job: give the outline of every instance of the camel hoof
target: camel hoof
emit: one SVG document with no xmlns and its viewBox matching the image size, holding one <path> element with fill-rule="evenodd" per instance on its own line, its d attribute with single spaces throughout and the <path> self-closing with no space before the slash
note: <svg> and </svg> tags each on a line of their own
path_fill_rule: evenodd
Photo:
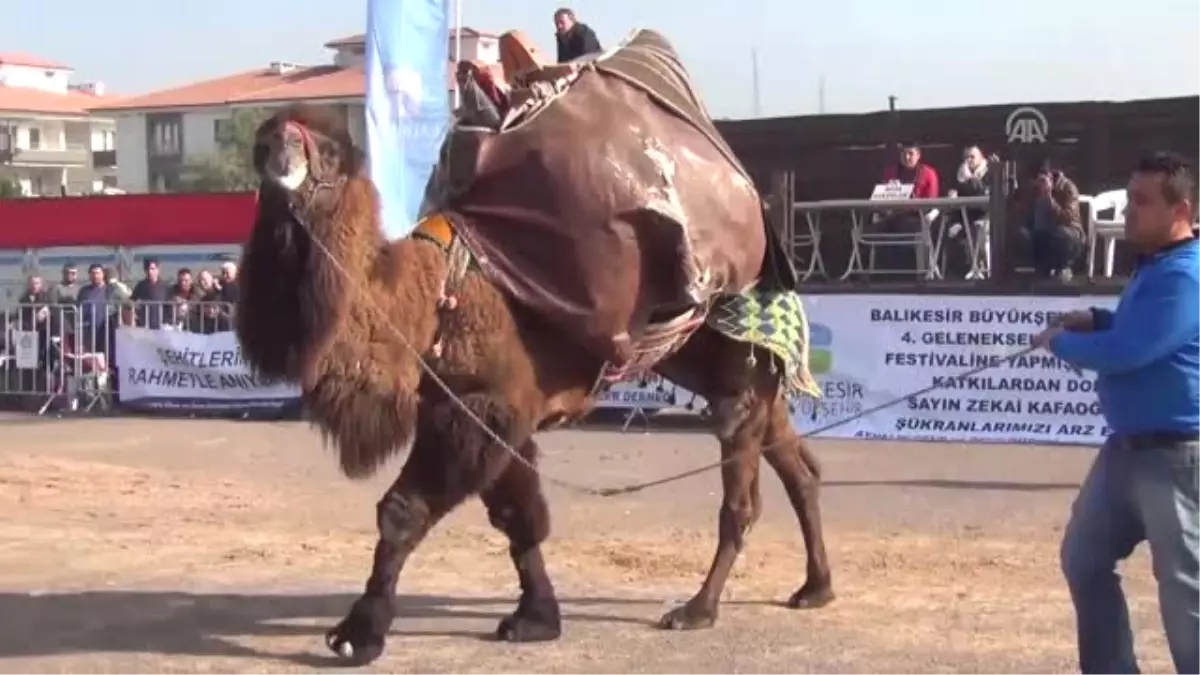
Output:
<svg viewBox="0 0 1200 675">
<path fill-rule="evenodd" d="M 837 597 L 829 583 L 817 584 L 807 582 L 787 600 L 787 607 L 794 609 L 817 609 L 831 603 Z"/>
<path fill-rule="evenodd" d="M 668 612 L 658 621 L 658 628 L 666 630 L 694 630 L 711 628 L 716 622 L 716 611 L 699 608 L 694 608 L 690 602 Z"/>
<path fill-rule="evenodd" d="M 524 617 L 517 614 L 513 614 L 501 620 L 496 632 L 497 640 L 513 643 L 544 642 L 557 640 L 561 635 L 561 623 L 558 619 L 548 620 L 540 620 L 536 618 Z"/>
<path fill-rule="evenodd" d="M 357 601 L 345 619 L 325 635 L 326 646 L 346 665 L 359 666 L 368 664 L 379 658 L 383 652 L 386 632 L 391 622 L 392 614 L 390 603 L 386 600 L 364 597 Z"/>
<path fill-rule="evenodd" d="M 349 637 L 342 632 L 342 625 L 326 633 L 326 643 L 329 648 L 346 666 L 360 666 L 369 664 L 379 658 L 383 651 L 383 641 L 369 638 L 364 639 L 356 644 L 357 637 Z"/>
<path fill-rule="evenodd" d="M 328 647 L 340 658 L 347 661 L 353 660 L 354 656 L 354 649 L 351 642 L 342 640 L 331 633 L 326 635 L 326 642 Z"/>
</svg>

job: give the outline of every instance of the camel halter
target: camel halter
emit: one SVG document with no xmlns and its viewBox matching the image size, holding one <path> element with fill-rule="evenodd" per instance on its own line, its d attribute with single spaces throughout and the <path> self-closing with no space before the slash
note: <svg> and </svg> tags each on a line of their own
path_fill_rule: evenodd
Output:
<svg viewBox="0 0 1200 675">
<path fill-rule="evenodd" d="M 331 180 L 315 172 L 313 158 L 319 156 L 318 147 L 310 131 L 301 123 L 289 121 L 284 124 L 284 130 L 292 130 L 300 136 L 304 145 L 308 174 L 307 183 L 311 183 L 311 188 L 306 189 L 302 205 L 298 209 L 296 195 L 289 195 L 288 207 L 293 219 L 305 229 L 311 240 L 317 240 L 307 219 L 312 216 L 315 199 L 323 190 L 332 190 L 334 197 L 334 213 L 340 210 L 343 192 L 340 188 L 344 187 L 347 177 L 341 173 Z"/>
</svg>

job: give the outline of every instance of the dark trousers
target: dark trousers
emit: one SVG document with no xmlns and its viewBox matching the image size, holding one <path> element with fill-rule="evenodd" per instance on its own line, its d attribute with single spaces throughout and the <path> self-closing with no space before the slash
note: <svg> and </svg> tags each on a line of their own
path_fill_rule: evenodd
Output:
<svg viewBox="0 0 1200 675">
<path fill-rule="evenodd" d="M 1030 239 L 1034 269 L 1038 276 L 1048 276 L 1060 270 L 1072 269 L 1081 258 L 1084 250 L 1084 242 L 1082 232 L 1077 228 L 1069 226 L 1056 226 L 1049 228 L 1042 228 L 1027 232 Z"/>
<path fill-rule="evenodd" d="M 983 226 L 983 217 L 977 219 L 972 218 L 970 222 L 965 224 L 961 222 L 961 218 L 957 218 L 944 224 L 941 235 L 942 241 L 941 245 L 944 258 L 944 272 L 946 278 L 954 277 L 959 278 L 964 277 L 972 268 L 972 257 L 976 255 L 973 245 L 979 247 L 979 239 L 986 235 Z M 967 236 L 967 228 L 970 228 L 970 241 Z M 984 256 L 980 255 L 981 261 Z"/>
</svg>

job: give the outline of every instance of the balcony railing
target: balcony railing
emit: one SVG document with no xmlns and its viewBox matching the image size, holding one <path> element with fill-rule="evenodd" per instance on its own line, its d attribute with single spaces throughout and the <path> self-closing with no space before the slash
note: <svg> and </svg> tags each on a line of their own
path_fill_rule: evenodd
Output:
<svg viewBox="0 0 1200 675">
<path fill-rule="evenodd" d="M 0 163 L 16 165 L 26 165 L 55 167 L 82 166 L 88 165 L 90 150 L 83 146 L 68 146 L 62 148 L 12 149 L 0 150 Z"/>
</svg>

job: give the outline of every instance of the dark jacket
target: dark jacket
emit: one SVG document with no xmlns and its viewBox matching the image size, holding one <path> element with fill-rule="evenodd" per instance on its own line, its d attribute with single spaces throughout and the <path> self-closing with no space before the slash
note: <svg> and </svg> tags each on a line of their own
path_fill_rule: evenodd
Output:
<svg viewBox="0 0 1200 675">
<path fill-rule="evenodd" d="M 38 312 L 50 304 L 50 293 L 45 290 L 34 293 L 27 290 L 19 297 L 19 326 L 21 330 L 44 330 L 48 327 L 45 318 L 38 316 Z"/>
<path fill-rule="evenodd" d="M 602 52 L 603 50 L 595 33 L 590 27 L 583 23 L 576 22 L 565 34 L 556 34 L 558 63 L 564 63 L 573 60 L 587 54 Z"/>
<path fill-rule="evenodd" d="M 96 285 L 89 284 L 80 287 L 76 298 L 76 302 L 80 312 L 81 323 L 85 326 L 97 325 L 107 321 L 109 312 L 108 305 L 111 299 L 112 291 L 108 284 L 103 283 Z"/>
<path fill-rule="evenodd" d="M 137 325 L 155 329 L 160 328 L 163 323 L 173 323 L 171 308 L 168 304 L 170 297 L 170 287 L 163 279 L 153 282 L 145 277 L 132 288 L 131 299 L 136 302 L 142 303 L 137 305 L 136 318 Z"/>
</svg>

